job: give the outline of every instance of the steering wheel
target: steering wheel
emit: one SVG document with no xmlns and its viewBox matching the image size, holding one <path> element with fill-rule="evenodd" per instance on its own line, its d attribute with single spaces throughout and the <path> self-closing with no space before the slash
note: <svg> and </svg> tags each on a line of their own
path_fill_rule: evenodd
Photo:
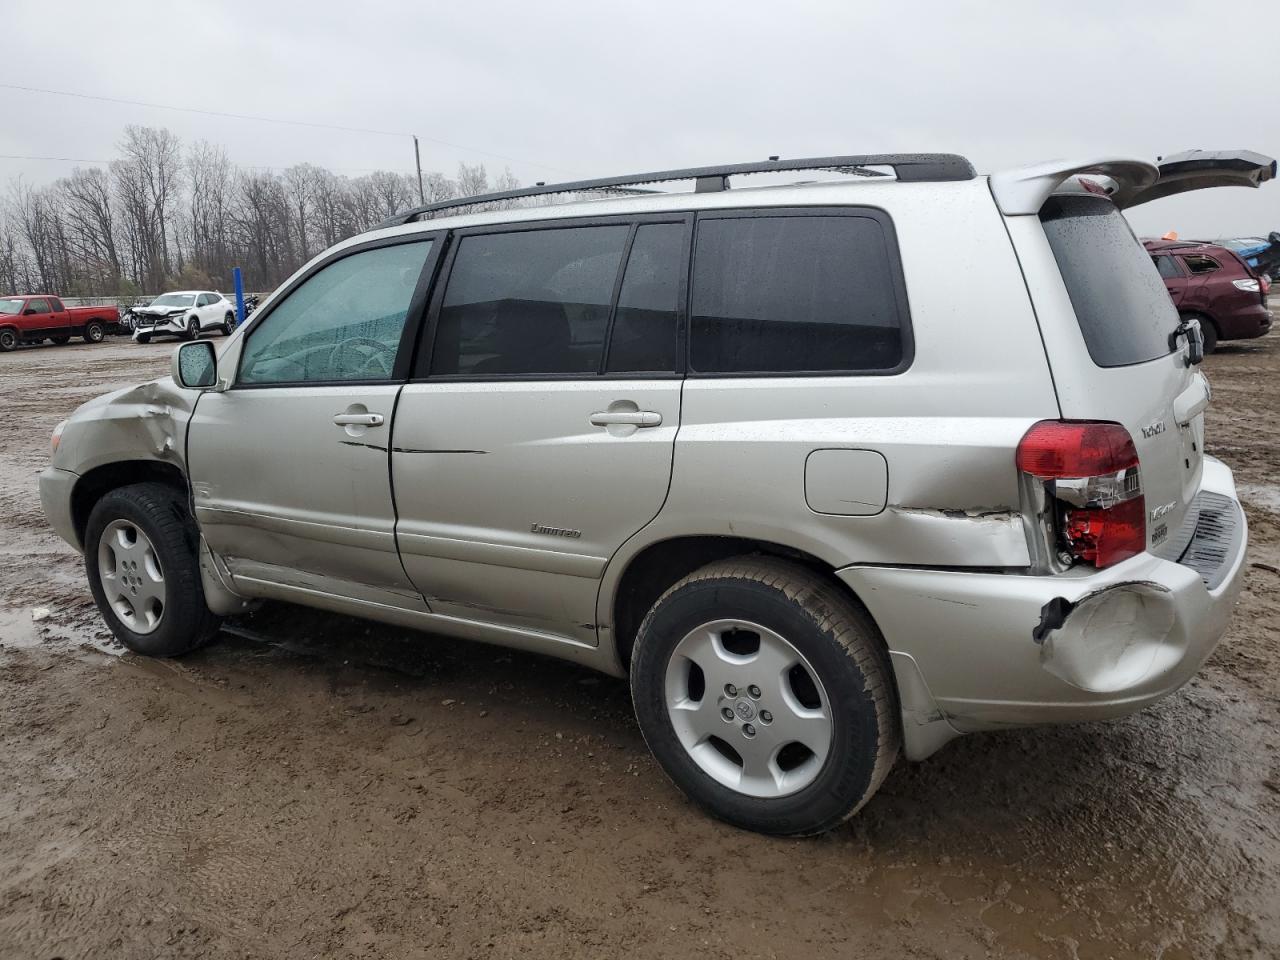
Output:
<svg viewBox="0 0 1280 960">
<path fill-rule="evenodd" d="M 336 379 L 342 379 L 341 374 L 347 371 L 342 364 L 344 353 L 350 349 L 368 352 L 354 372 L 360 380 L 367 374 L 371 377 L 391 377 L 396 348 L 374 339 L 366 337 L 354 337 L 336 343 L 329 354 L 328 364 Z"/>
</svg>

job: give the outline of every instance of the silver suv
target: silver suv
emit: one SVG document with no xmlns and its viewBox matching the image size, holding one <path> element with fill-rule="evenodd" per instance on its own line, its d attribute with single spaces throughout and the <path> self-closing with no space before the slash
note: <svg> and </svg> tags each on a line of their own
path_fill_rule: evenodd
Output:
<svg viewBox="0 0 1280 960">
<path fill-rule="evenodd" d="M 561 657 L 629 680 L 638 722 L 662 769 L 700 806 L 734 824 L 774 834 L 814 834 L 840 823 L 867 802 L 900 754 L 920 761 L 958 734 L 1026 724 L 1118 718 L 1186 684 L 1224 631 L 1240 584 L 1247 532 L 1229 468 L 1203 454 L 1203 413 L 1209 398 L 1197 325 L 1181 321 L 1119 208 L 1191 188 L 1271 179 L 1276 163 L 1259 155 L 1193 153 L 1162 164 L 1111 158 L 978 176 L 966 159 L 948 155 L 855 156 L 745 164 L 533 188 L 419 208 L 321 254 L 281 287 L 219 350 L 205 340 L 179 347 L 171 376 L 89 402 L 58 428 L 40 492 L 51 526 L 85 554 L 90 588 L 111 630 L 133 652 L 176 657 L 213 638 L 221 619 L 269 598 Z M 731 176 L 813 169 L 853 174 L 837 181 L 727 190 Z M 525 197 L 568 193 L 573 202 L 511 208 Z M 659 192 L 636 185 L 692 179 L 694 192 Z"/>
</svg>

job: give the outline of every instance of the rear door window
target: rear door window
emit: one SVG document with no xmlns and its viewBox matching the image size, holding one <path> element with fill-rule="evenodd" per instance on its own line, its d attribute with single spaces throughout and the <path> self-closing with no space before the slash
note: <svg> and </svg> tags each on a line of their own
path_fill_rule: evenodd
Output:
<svg viewBox="0 0 1280 960">
<path fill-rule="evenodd" d="M 695 244 L 691 314 L 691 367 L 695 372 L 716 374 L 841 373 L 898 370 L 909 357 L 901 279 L 887 224 L 872 215 L 759 215 L 700 218 Z"/>
<path fill-rule="evenodd" d="M 678 337 L 677 316 L 685 267 L 685 240 L 686 226 L 682 223 L 640 224 L 632 244 L 615 312 L 606 368 L 608 372 L 672 372 L 676 370 Z"/>
<path fill-rule="evenodd" d="M 546 228 L 516 232 L 473 234 L 461 238 L 445 288 L 431 357 L 430 374 L 490 377 L 579 374 L 597 376 L 602 362 L 607 324 L 630 225 L 622 223 L 614 225 Z"/>
<path fill-rule="evenodd" d="M 1117 367 L 1149 361 L 1172 353 L 1170 335 L 1178 326 L 1178 316 L 1158 271 L 1119 210 L 1104 196 L 1052 196 L 1041 210 L 1040 219 L 1066 287 L 1091 358 L 1100 367 Z"/>
<path fill-rule="evenodd" d="M 1204 274 L 1214 272 L 1220 268 L 1220 264 L 1214 259 L 1210 257 L 1202 255 L 1190 255 L 1182 257 L 1182 260 L 1192 274 Z"/>
</svg>

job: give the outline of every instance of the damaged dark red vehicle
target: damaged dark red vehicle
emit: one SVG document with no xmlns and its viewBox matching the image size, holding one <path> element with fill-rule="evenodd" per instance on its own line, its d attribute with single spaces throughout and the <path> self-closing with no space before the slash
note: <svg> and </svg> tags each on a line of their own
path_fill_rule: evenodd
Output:
<svg viewBox="0 0 1280 960">
<path fill-rule="evenodd" d="M 1272 317 L 1267 305 L 1269 281 L 1257 273 L 1235 252 L 1225 247 L 1201 241 L 1145 240 L 1144 245 L 1152 257 L 1181 316 L 1199 320 L 1204 339 L 1205 353 L 1211 352 L 1220 340 L 1250 339 L 1262 336 L 1271 329 Z"/>
</svg>

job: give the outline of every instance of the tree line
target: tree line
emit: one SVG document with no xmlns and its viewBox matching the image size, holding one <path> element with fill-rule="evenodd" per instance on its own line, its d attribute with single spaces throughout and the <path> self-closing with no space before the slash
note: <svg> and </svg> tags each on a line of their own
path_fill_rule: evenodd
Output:
<svg viewBox="0 0 1280 960">
<path fill-rule="evenodd" d="M 187 145 L 166 129 L 129 125 L 118 147 L 119 156 L 105 167 L 75 168 L 69 176 L 40 187 L 16 178 L 0 204 L 0 293 L 50 292 L 70 297 L 130 297 L 175 288 L 230 289 L 233 266 L 242 267 L 248 290 L 270 291 L 318 252 L 420 202 L 417 177 L 383 170 L 351 178 L 306 162 L 279 171 L 236 166 L 221 147 L 202 141 Z M 484 166 L 459 164 L 456 178 L 423 172 L 426 203 L 520 186 L 508 169 L 491 184 Z"/>
</svg>

